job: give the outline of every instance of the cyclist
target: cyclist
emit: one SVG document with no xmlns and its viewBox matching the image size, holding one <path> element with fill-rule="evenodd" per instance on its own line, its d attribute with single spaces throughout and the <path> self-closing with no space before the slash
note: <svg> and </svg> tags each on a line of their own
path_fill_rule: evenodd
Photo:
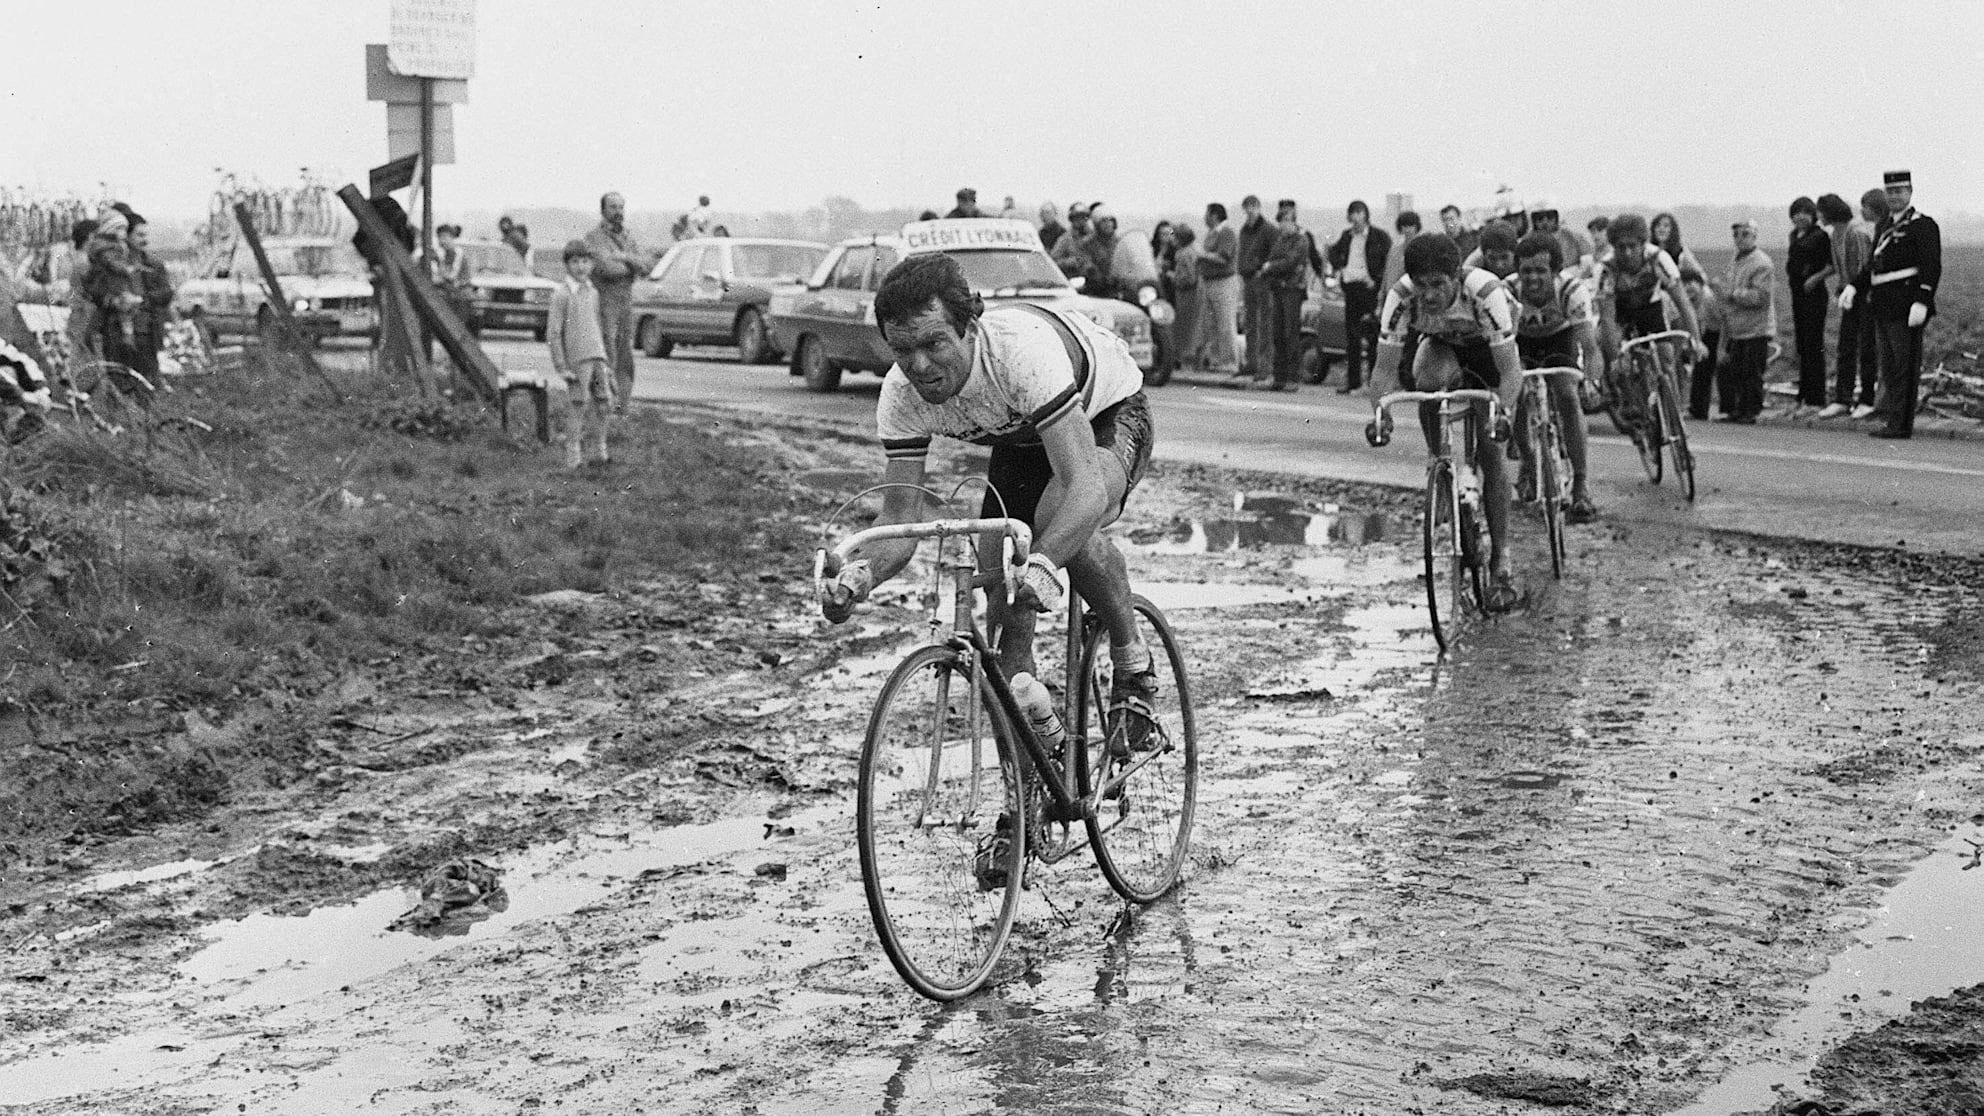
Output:
<svg viewBox="0 0 1984 1116">
<path fill-rule="evenodd" d="M 1609 380 L 1618 361 L 1620 340 L 1680 328 L 1691 334 L 1695 359 L 1706 355 L 1692 303 L 1686 296 L 1677 263 L 1650 240 L 1647 222 L 1637 214 L 1625 213 L 1614 218 L 1607 226 L 1606 235 L 1613 252 L 1611 258 L 1597 267 L 1596 292 L 1599 316 L 1599 339 Z M 1630 399 L 1622 401 L 1630 414 L 1636 411 L 1642 401 Z M 1678 368 L 1680 359 L 1670 362 Z"/>
<path fill-rule="evenodd" d="M 1007 675 L 1033 671 L 1034 614 L 1052 610 L 1063 596 L 1056 576 L 1061 566 L 1109 631 L 1113 675 L 1107 723 L 1110 739 L 1139 743 L 1147 734 L 1157 685 L 1154 658 L 1138 634 L 1124 557 L 1100 529 L 1117 519 L 1149 462 L 1153 427 L 1140 372 L 1122 340 L 1087 318 L 1020 302 L 987 310 L 951 256 L 933 253 L 911 255 L 889 272 L 876 295 L 873 312 L 896 361 L 885 377 L 877 409 L 878 434 L 886 455 L 884 484 L 921 486 L 933 437 L 943 436 L 993 448 L 981 516 L 1012 516 L 1034 527 L 1033 547 L 1012 600 L 989 591 L 989 617 Z M 843 622 L 874 587 L 901 572 L 916 550 L 913 539 L 873 542 L 838 570 L 821 610 L 830 622 Z M 878 523 L 902 523 L 923 520 L 924 494 L 912 487 L 887 489 Z M 981 567 L 997 569 L 998 542 L 981 542 Z"/>
<path fill-rule="evenodd" d="M 1421 337 L 1410 371 L 1410 386 L 1423 392 L 1477 387 L 1498 393 L 1504 408 L 1513 413 L 1521 382 L 1516 336 L 1517 308 L 1508 287 L 1488 270 L 1463 267 L 1456 243 L 1442 234 L 1425 234 L 1406 244 L 1403 276 L 1388 292 L 1380 314 L 1381 334 L 1372 384 L 1375 395 L 1382 396 L 1399 380 L 1404 341 L 1410 331 Z M 1477 440 L 1474 464 L 1481 474 L 1486 515 L 1491 538 L 1490 587 L 1483 605 L 1492 611 L 1509 611 L 1520 602 L 1505 545 L 1510 493 L 1503 452 L 1484 438 Z M 1437 435 L 1438 410 L 1430 405 L 1421 408 L 1421 422 L 1431 448 Z M 1477 428 L 1486 431 L 1486 407 L 1476 404 Z"/>
<path fill-rule="evenodd" d="M 1567 266 L 1558 238 L 1539 230 L 1522 239 L 1516 247 L 1517 345 L 1524 367 L 1578 367 L 1596 372 L 1601 366 L 1591 291 L 1578 266 Z M 1578 390 L 1574 384 L 1552 378 L 1546 388 L 1560 422 L 1572 468 L 1572 500 L 1566 516 L 1571 523 L 1588 523 L 1597 517 L 1597 510 L 1587 490 L 1587 430 Z M 1535 478 L 1534 448 L 1525 444 L 1524 479 L 1532 486 Z"/>
<path fill-rule="evenodd" d="M 1497 220 L 1490 222 L 1480 230 L 1477 247 L 1463 260 L 1463 267 L 1479 267 L 1485 269 L 1506 282 L 1511 281 L 1517 269 L 1517 254 L 1518 234 L 1513 226 L 1504 221 Z"/>
</svg>

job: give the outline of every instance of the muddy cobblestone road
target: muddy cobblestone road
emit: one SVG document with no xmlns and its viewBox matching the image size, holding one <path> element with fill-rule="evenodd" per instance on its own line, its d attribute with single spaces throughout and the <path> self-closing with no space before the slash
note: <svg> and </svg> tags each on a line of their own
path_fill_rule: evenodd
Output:
<svg viewBox="0 0 1984 1116">
<path fill-rule="evenodd" d="M 664 696 L 621 693 L 580 661 L 524 702 L 457 727 L 482 742 L 421 764 L 359 766 L 308 813 L 276 801 L 236 812 L 225 849 L 211 843 L 21 899 L 22 940 L 0 942 L 0 1110 L 28 1113 L 1124 1113 L 1721 1113 L 1769 1107 L 1778 1069 L 1909 1010 L 1911 1000 L 1984 981 L 1984 949 L 1957 933 L 1942 952 L 1877 970 L 1871 959 L 1931 933 L 1885 927 L 1907 888 L 1981 906 L 1959 853 L 1984 836 L 1984 673 L 1978 583 L 1901 556 L 1611 525 L 1576 533 L 1567 578 L 1551 586 L 1541 554 L 1524 552 L 1534 601 L 1523 615 L 1473 628 L 1455 656 L 1438 661 L 1420 602 L 1409 510 L 1392 494 L 1308 485 L 1260 500 L 1259 483 L 1178 469 L 1122 527 L 1138 586 L 1169 612 L 1195 663 L 1204 765 L 1193 853 L 1181 888 L 1151 908 L 1127 912 L 1082 857 L 1037 874 L 996 988 L 946 1008 L 904 990 L 873 940 L 853 857 L 851 778 L 867 701 L 921 626 L 913 588 L 891 588 L 847 630 L 818 627 L 794 585 L 775 587 L 776 615 L 744 626 L 823 651 L 762 673 L 681 680 Z M 385 932 L 415 897 L 393 887 L 334 897 L 295 878 L 380 861 L 413 826 L 466 828 L 509 817 L 512 848 L 484 856 L 505 871 L 509 907 L 451 938 Z M 630 766 L 627 725 L 669 721 L 703 745 Z M 242 906 L 259 873 L 282 877 L 287 902 Z"/>
</svg>

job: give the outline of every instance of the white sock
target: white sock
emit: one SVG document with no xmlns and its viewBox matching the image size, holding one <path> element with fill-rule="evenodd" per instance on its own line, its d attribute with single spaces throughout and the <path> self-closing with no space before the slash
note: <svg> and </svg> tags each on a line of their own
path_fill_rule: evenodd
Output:
<svg viewBox="0 0 1984 1116">
<path fill-rule="evenodd" d="M 1145 643 L 1139 638 L 1129 645 L 1116 645 L 1112 640 L 1110 654 L 1115 673 L 1119 675 L 1134 675 L 1142 672 L 1153 663 L 1152 657 Z"/>
</svg>

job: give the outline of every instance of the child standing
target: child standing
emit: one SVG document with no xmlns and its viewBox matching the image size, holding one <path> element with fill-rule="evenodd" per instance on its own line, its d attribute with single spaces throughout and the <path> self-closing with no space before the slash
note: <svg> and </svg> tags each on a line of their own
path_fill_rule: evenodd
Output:
<svg viewBox="0 0 1984 1116">
<path fill-rule="evenodd" d="M 594 260 L 590 249 L 583 240 L 569 240 L 562 254 L 567 277 L 553 292 L 547 323 L 547 339 L 554 368 L 565 380 L 569 407 L 565 435 L 565 462 L 568 468 L 579 468 L 583 462 L 581 442 L 589 403 L 596 433 L 597 460 L 605 464 L 609 459 L 606 430 L 608 413 L 613 403 L 613 388 L 599 316 L 599 296 L 591 281 Z"/>
</svg>

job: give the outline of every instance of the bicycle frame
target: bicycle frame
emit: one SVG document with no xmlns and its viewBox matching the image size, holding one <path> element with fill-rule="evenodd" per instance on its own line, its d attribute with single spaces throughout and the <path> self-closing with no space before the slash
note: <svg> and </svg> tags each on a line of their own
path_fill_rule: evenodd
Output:
<svg viewBox="0 0 1984 1116">
<path fill-rule="evenodd" d="M 832 555 L 843 563 L 867 543 L 890 539 L 940 539 L 991 534 L 1003 536 L 1002 570 L 979 572 L 976 557 L 967 551 L 953 563 L 938 562 L 938 579 L 947 568 L 952 575 L 953 607 L 948 633 L 933 613 L 930 623 L 934 639 L 970 656 L 967 685 L 984 687 L 993 697 L 1023 755 L 1050 800 L 1047 818 L 1068 825 L 1088 820 L 1107 791 L 1121 785 L 1154 757 L 1149 754 L 1134 760 L 1094 787 L 1089 784 L 1087 684 L 1081 676 L 1084 605 L 1071 586 L 1068 600 L 1066 675 L 1067 737 L 1058 762 L 1019 705 L 989 635 L 976 624 L 973 591 L 1013 581 L 1012 571 L 1024 566 L 1031 544 L 1031 529 L 1019 519 L 996 518 L 952 519 L 875 526 L 852 534 L 833 547 Z M 1087 846 L 1085 840 L 1038 853 L 1041 861 L 1051 864 Z M 815 556 L 815 587 L 824 595 L 829 551 L 822 549 Z"/>
<path fill-rule="evenodd" d="M 1367 429 L 1367 439 L 1373 446 L 1382 446 L 1388 443 L 1395 424 L 1390 412 L 1396 405 L 1429 403 L 1438 404 L 1440 418 L 1430 456 L 1451 458 L 1455 456 L 1451 442 L 1450 426 L 1458 421 L 1470 426 L 1466 441 L 1471 443 L 1479 434 L 1471 429 L 1474 415 L 1471 404 L 1479 402 L 1488 404 L 1490 429 L 1495 426 L 1501 414 L 1500 398 L 1496 392 L 1480 389 L 1457 389 L 1437 392 L 1399 391 L 1388 393 L 1374 402 L 1374 417 Z M 1473 449 L 1473 444 L 1463 446 L 1464 451 Z"/>
<path fill-rule="evenodd" d="M 1672 343 L 1677 346 L 1684 341 L 1692 341 L 1693 335 L 1684 330 L 1670 330 L 1646 334 L 1623 341 L 1620 346 L 1620 357 L 1626 359 L 1631 359 L 1636 349 L 1643 350 L 1654 358 L 1664 374 L 1671 374 L 1667 366 L 1668 362 L 1660 360 L 1656 346 Z M 1678 356 L 1673 365 L 1678 368 L 1680 362 Z"/>
</svg>

